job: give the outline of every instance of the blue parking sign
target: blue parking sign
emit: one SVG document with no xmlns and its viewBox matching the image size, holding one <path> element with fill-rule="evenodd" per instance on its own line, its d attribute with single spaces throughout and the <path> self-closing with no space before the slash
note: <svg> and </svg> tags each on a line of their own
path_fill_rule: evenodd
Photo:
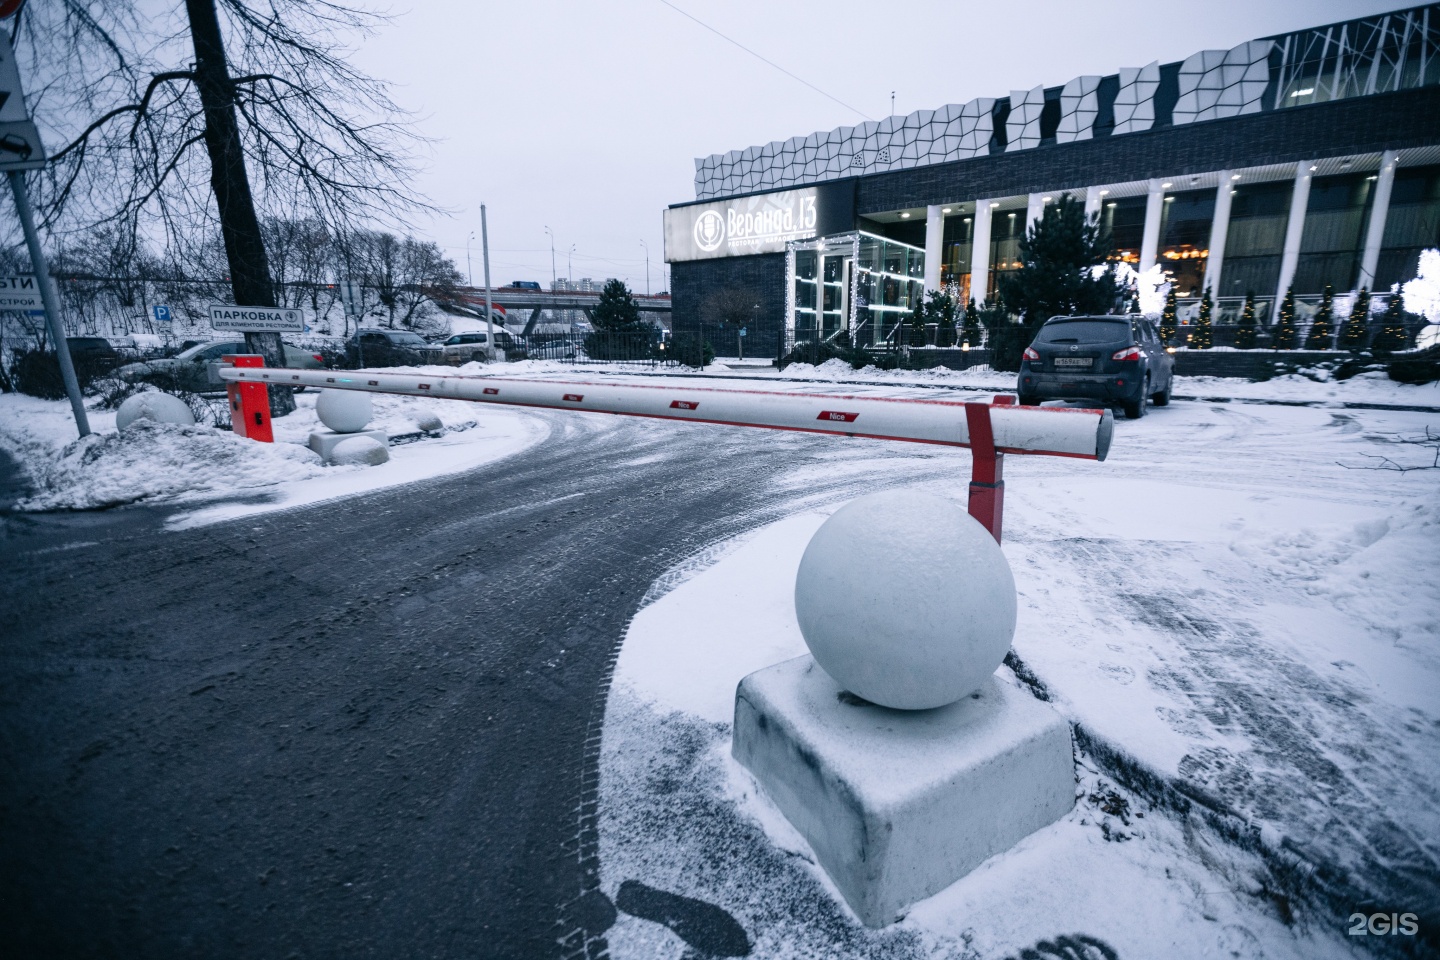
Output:
<svg viewBox="0 0 1440 960">
<path fill-rule="evenodd" d="M 171 308 L 167 305 L 152 305 L 152 313 L 156 322 L 165 323 L 171 322 Z"/>
</svg>

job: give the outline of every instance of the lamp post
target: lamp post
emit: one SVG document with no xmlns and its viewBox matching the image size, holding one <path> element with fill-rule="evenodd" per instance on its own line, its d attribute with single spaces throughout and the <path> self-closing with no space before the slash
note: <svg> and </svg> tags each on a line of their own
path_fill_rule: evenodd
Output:
<svg viewBox="0 0 1440 960">
<path fill-rule="evenodd" d="M 567 280 L 571 290 L 575 289 L 574 287 L 575 279 L 573 275 L 573 253 L 576 248 L 577 244 L 572 244 L 567 253 Z"/>
<path fill-rule="evenodd" d="M 473 269 L 471 263 L 471 257 L 470 246 L 476 234 L 472 230 L 467 238 L 467 244 L 466 248 L 467 256 L 467 281 L 469 286 L 473 288 Z"/>
<path fill-rule="evenodd" d="M 555 291 L 557 282 L 556 278 L 554 237 L 553 233 L 549 227 L 545 225 L 544 229 L 550 240 L 552 259 L 552 292 Z"/>
<path fill-rule="evenodd" d="M 641 239 L 640 242 L 645 251 L 646 273 L 646 293 L 647 299 L 651 294 L 650 283 L 648 245 L 645 240 Z"/>
<path fill-rule="evenodd" d="M 487 325 L 487 353 L 489 360 L 493 362 L 497 358 L 491 287 L 490 265 L 488 253 L 488 231 L 486 215 L 486 205 L 480 204 L 481 221 L 483 274 L 484 278 L 485 309 Z"/>
</svg>

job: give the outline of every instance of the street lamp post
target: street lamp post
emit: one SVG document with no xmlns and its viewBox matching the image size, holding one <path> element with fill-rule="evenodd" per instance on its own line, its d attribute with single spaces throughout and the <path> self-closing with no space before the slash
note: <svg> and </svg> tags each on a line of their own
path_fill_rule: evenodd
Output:
<svg viewBox="0 0 1440 960">
<path fill-rule="evenodd" d="M 640 242 L 645 251 L 646 273 L 646 294 L 647 298 L 651 295 L 649 267 L 648 245 L 643 238 Z"/>
<path fill-rule="evenodd" d="M 567 253 L 567 283 L 570 284 L 570 288 L 574 290 L 575 279 L 573 273 L 573 253 L 576 248 L 577 244 L 572 244 Z"/>
<path fill-rule="evenodd" d="M 556 277 L 554 237 L 553 233 L 549 227 L 545 225 L 544 230 L 549 237 L 552 257 L 552 293 L 556 290 L 557 281 Z"/>
<path fill-rule="evenodd" d="M 476 234 L 472 230 L 467 238 L 467 244 L 466 248 L 467 256 L 467 281 L 469 286 L 473 288 L 473 268 L 471 264 L 471 255 L 470 246 Z"/>
</svg>

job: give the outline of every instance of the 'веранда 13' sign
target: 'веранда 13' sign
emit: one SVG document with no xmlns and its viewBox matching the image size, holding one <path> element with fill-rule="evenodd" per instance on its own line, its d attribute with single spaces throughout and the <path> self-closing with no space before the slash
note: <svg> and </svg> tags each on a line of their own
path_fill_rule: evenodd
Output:
<svg viewBox="0 0 1440 960">
<path fill-rule="evenodd" d="M 672 262 L 756 254 L 784 252 L 789 241 L 810 239 L 826 233 L 853 227 L 853 190 L 837 192 L 818 186 L 667 209 L 664 216 L 666 261 Z M 835 210 L 836 206 L 849 207 L 844 211 Z"/>
</svg>

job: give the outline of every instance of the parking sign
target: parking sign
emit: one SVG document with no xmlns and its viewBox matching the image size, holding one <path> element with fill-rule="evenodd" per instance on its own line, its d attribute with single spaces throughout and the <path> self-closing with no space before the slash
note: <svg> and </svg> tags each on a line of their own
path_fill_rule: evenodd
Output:
<svg viewBox="0 0 1440 960">
<path fill-rule="evenodd" d="M 159 323 L 170 323 L 172 319 L 170 306 L 166 305 L 153 305 L 151 309 L 155 321 Z"/>
</svg>

